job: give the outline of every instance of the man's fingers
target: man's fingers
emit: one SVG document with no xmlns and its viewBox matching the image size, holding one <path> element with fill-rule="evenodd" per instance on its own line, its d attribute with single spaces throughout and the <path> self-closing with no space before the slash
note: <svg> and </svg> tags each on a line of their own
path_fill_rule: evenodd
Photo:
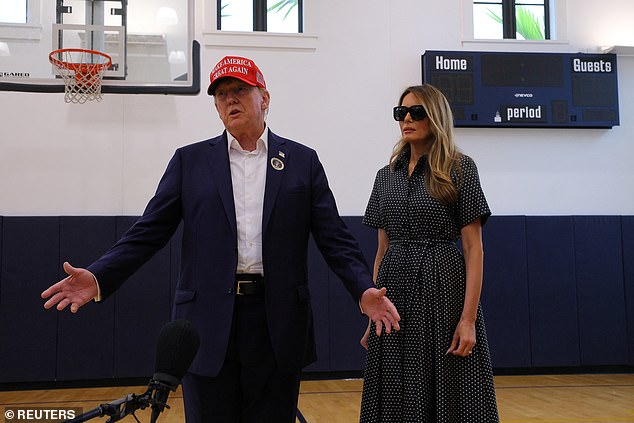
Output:
<svg viewBox="0 0 634 423">
<path fill-rule="evenodd" d="M 397 322 L 401 320 L 400 316 L 396 308 L 390 300 L 386 298 L 385 297 L 386 305 L 386 311 L 390 318 Z"/>
<path fill-rule="evenodd" d="M 386 306 L 387 312 L 386 310 L 386 315 L 392 327 L 396 330 L 400 330 L 400 326 L 398 322 L 401 320 L 400 316 L 396 308 L 390 300 L 386 297 L 385 298 Z"/>
<path fill-rule="evenodd" d="M 400 317 L 396 318 L 391 314 L 390 313 L 391 323 L 392 327 L 396 330 L 400 330 L 400 324 L 399 326 L 398 320 L 400 320 Z"/>
<path fill-rule="evenodd" d="M 383 325 L 381 320 L 377 320 L 376 322 L 375 320 L 376 331 L 376 335 L 379 336 L 381 335 Z"/>
<path fill-rule="evenodd" d="M 387 302 L 387 309 L 390 314 L 396 321 L 400 321 L 401 319 L 397 309 L 394 305 L 389 299 L 390 298 L 385 297 L 385 301 Z"/>
<path fill-rule="evenodd" d="M 386 312 L 379 317 L 374 320 L 376 327 L 376 332 L 377 336 L 381 336 L 382 330 L 385 329 L 385 333 L 390 334 L 392 331 L 392 329 L 399 331 L 400 330 L 400 326 L 397 320 L 391 314 Z"/>
<path fill-rule="evenodd" d="M 390 303 L 391 306 L 389 311 L 391 316 L 393 317 L 396 322 L 400 321 L 401 319 L 400 315 L 399 315 L 398 311 L 394 305 Z"/>
<path fill-rule="evenodd" d="M 64 310 L 70 303 L 70 299 L 69 301 L 67 298 L 63 298 L 57 305 L 57 310 L 60 311 Z"/>
<path fill-rule="evenodd" d="M 41 293 L 41 298 L 44 299 L 49 297 L 58 290 L 56 289 L 57 285 L 58 284 L 54 284 L 56 285 L 51 286 Z"/>
<path fill-rule="evenodd" d="M 57 304 L 64 299 L 64 294 L 61 292 L 56 292 L 52 297 L 48 299 L 44 305 L 45 308 L 48 309 Z"/>
<path fill-rule="evenodd" d="M 400 321 L 401 319 L 397 309 L 391 301 L 386 295 L 386 289 L 385 287 L 380 290 L 380 295 L 378 299 L 378 301 L 382 301 L 385 308 L 386 312 L 392 316 L 396 321 Z"/>
<path fill-rule="evenodd" d="M 79 295 L 66 291 L 65 293 L 63 284 L 64 280 L 54 285 L 42 293 L 42 298 L 48 298 L 44 305 L 44 309 L 49 309 L 56 305 L 57 310 L 62 310 L 72 304 L 71 309 L 72 312 L 76 312 L 79 308 L 85 304 Z"/>
<path fill-rule="evenodd" d="M 94 283 L 89 276 L 92 274 L 84 269 L 74 267 L 68 262 L 63 262 L 63 270 L 69 275 L 55 284 L 51 286 L 41 293 L 41 297 L 47 300 L 44 305 L 44 309 L 49 309 L 56 305 L 57 310 L 61 311 L 70 306 L 70 312 L 75 313 L 84 305 L 93 298 L 96 293 L 97 289 L 96 285 L 92 286 L 90 282 Z"/>
<path fill-rule="evenodd" d="M 45 298 L 49 297 L 54 294 L 61 291 L 63 283 L 69 278 L 67 277 L 58 282 L 51 286 L 41 293 L 41 298 Z"/>
<path fill-rule="evenodd" d="M 376 332 L 377 336 L 380 336 L 384 328 L 386 333 L 391 333 L 393 328 L 395 330 L 400 330 L 400 326 L 398 322 L 401 318 L 396 308 L 386 295 L 387 291 L 386 286 L 379 289 L 373 288 L 366 290 L 369 294 L 366 300 L 367 307 L 364 313 L 368 314 L 376 324 Z"/>
<path fill-rule="evenodd" d="M 384 317 L 383 320 L 383 324 L 385 328 L 385 330 L 387 334 L 391 333 L 392 324 L 391 324 L 390 320 L 386 317 Z"/>
</svg>

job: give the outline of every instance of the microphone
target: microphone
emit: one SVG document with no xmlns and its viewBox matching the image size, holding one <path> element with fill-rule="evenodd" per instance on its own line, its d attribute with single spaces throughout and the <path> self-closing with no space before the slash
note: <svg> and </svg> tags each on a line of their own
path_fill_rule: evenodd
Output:
<svg viewBox="0 0 634 423">
<path fill-rule="evenodd" d="M 65 422 L 66 423 L 80 423 L 98 417 L 109 416 L 107 423 L 118 421 L 140 409 L 142 410 L 150 406 L 152 410 L 151 422 L 155 423 L 159 415 L 167 405 L 167 400 L 170 391 L 175 391 L 181 380 L 191 364 L 197 352 L 200 342 L 198 333 L 192 323 L 186 320 L 175 320 L 163 326 L 159 335 L 155 364 L 155 372 L 149 383 L 147 391 L 143 395 L 129 394 L 122 398 L 106 404 L 102 404 L 90 411 Z"/>
<path fill-rule="evenodd" d="M 155 364 L 155 372 L 150 383 L 150 388 L 153 392 L 151 404 L 152 411 L 150 423 L 155 423 L 159 415 L 167 405 L 167 401 L 170 391 L 175 391 L 192 362 L 200 345 L 200 340 L 196 329 L 192 323 L 186 320 L 175 320 L 164 325 L 159 335 Z"/>
</svg>

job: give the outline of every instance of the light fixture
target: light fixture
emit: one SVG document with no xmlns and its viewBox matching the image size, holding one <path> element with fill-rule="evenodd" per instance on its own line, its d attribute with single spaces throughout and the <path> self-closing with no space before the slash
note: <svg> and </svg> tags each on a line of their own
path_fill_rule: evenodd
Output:
<svg viewBox="0 0 634 423">
<path fill-rule="evenodd" d="M 165 25 L 178 25 L 178 17 L 176 12 L 173 8 L 167 7 L 160 7 L 157 13 L 156 18 L 156 22 Z"/>
</svg>

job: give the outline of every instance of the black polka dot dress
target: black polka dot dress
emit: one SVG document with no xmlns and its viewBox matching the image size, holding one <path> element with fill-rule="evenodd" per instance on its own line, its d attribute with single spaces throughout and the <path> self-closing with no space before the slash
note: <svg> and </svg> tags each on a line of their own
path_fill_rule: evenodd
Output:
<svg viewBox="0 0 634 423">
<path fill-rule="evenodd" d="M 428 171 L 427 155 L 420 159 L 412 175 L 408 178 L 409 148 L 397 160 L 393 173 L 387 166 L 378 171 L 364 219 L 365 225 L 386 230 L 390 243 L 380 265 L 377 280 L 378 287 L 386 287 L 388 295 L 399 310 L 401 330 L 377 337 L 372 323 L 365 370 L 360 422 L 372 422 L 485 423 L 499 422 L 490 357 L 482 312 L 478 306 L 476 325 L 476 344 L 471 355 L 462 357 L 446 354 L 462 312 L 466 284 L 464 259 L 456 244 L 462 227 L 481 217 L 483 224 L 491 213 L 481 188 L 476 165 L 470 157 L 463 155 L 460 161 L 461 172 L 452 172 L 452 178 L 459 187 L 458 201 L 452 206 L 445 206 L 426 192 L 423 175 Z"/>
</svg>

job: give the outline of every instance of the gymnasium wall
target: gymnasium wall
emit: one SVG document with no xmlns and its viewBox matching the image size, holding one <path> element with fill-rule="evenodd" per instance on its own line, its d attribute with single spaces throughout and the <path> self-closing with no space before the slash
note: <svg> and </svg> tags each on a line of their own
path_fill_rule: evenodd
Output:
<svg viewBox="0 0 634 423">
<path fill-rule="evenodd" d="M 175 148 L 218 134 L 223 129 L 204 87 L 198 96 L 106 95 L 100 104 L 66 105 L 61 94 L 0 92 L 0 358 L 0 382 L 43 381 L 143 376 L 150 373 L 158 328 L 169 318 L 169 305 L 178 270 L 179 244 L 174 240 L 104 304 L 83 308 L 77 316 L 43 310 L 39 293 L 60 277 L 63 260 L 84 266 L 106 249 L 141 214 Z M 618 55 L 621 125 L 610 129 L 457 129 L 458 146 L 475 159 L 493 215 L 485 230 L 485 283 L 482 297 L 495 367 L 521 368 L 634 365 L 634 236 L 633 107 L 629 94 L 634 91 L 634 55 Z M 251 56 L 264 72 L 272 98 L 268 124 L 273 131 L 318 149 L 340 209 L 372 263 L 376 235 L 360 224 L 376 170 L 386 163 L 399 130 L 390 113 L 403 87 L 420 82 L 420 57 L 425 49 L 569 52 L 597 52 L 605 45 L 634 46 L 634 4 L 629 0 L 580 0 L 559 2 L 558 13 L 565 13 L 555 42 L 475 42 L 464 34 L 464 0 L 379 2 L 322 0 L 307 5 L 306 33 L 312 36 L 308 48 L 283 48 L 271 41 L 270 46 L 221 45 L 213 31 L 211 1 L 197 0 L 196 37 L 200 41 L 203 76 L 226 54 Z M 366 323 L 313 248 L 310 275 L 320 359 L 308 371 L 341 371 L 359 369 L 364 355 L 357 342 Z"/>
<path fill-rule="evenodd" d="M 202 92 L 195 96 L 105 94 L 103 101 L 81 105 L 65 104 L 61 93 L 0 92 L 0 200 L 0 216 L 140 215 L 175 149 L 221 133 L 222 127 L 210 97 L 206 95 L 204 82 L 214 64 L 227 53 L 252 57 L 264 72 L 272 97 L 268 123 L 273 132 L 305 143 L 319 151 L 342 215 L 357 216 L 363 214 L 377 168 L 385 164 L 400 133 L 390 113 L 403 88 L 421 81 L 420 57 L 426 49 L 444 50 L 596 52 L 609 45 L 634 46 L 634 2 L 627 0 L 558 0 L 556 11 L 562 24 L 555 41 L 543 42 L 523 41 L 475 42 L 463 33 L 463 15 L 472 2 L 461 0 L 434 2 L 404 0 L 396 2 L 320 0 L 306 3 L 306 40 L 300 39 L 297 47 L 282 47 L 275 37 L 260 36 L 261 44 L 253 48 L 214 33 L 213 0 L 196 0 L 196 38 L 201 44 Z M 618 55 L 618 67 L 621 125 L 610 129 L 457 129 L 457 144 L 476 161 L 494 215 L 628 215 L 634 213 L 634 174 L 631 170 L 633 104 L 627 94 L 634 91 L 634 55 Z"/>
</svg>

